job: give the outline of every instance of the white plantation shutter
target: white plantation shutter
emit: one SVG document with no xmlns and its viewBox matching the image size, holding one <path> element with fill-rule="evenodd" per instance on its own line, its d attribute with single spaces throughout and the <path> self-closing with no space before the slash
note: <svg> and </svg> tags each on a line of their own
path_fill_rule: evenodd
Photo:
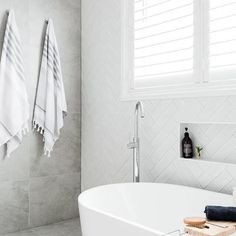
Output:
<svg viewBox="0 0 236 236">
<path fill-rule="evenodd" d="M 134 77 L 135 81 L 152 79 L 154 81 L 158 81 L 162 80 L 167 81 L 167 78 L 176 78 L 177 75 L 192 75 L 193 71 L 193 0 L 183 0 L 179 1 L 173 0 L 136 0 L 134 3 Z M 172 80 L 171 83 L 179 82 L 176 80 Z"/>
<path fill-rule="evenodd" d="M 209 69 L 214 78 L 218 78 L 229 79 L 230 74 L 226 72 L 236 72 L 236 0 L 210 0 L 209 13 L 209 32 L 210 30 L 209 37 Z M 227 78 L 226 78 L 226 74 L 227 74 Z"/>
<path fill-rule="evenodd" d="M 123 62 L 122 97 L 129 99 L 133 99 L 163 97 L 182 96 L 180 95 L 189 96 L 229 95 L 236 94 L 236 0 L 123 0 L 124 4 L 124 33 Z"/>
</svg>

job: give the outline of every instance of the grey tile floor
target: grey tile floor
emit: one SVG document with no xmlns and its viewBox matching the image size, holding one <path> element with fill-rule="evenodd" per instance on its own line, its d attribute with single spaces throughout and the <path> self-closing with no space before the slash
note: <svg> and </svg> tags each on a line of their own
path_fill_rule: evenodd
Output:
<svg viewBox="0 0 236 236">
<path fill-rule="evenodd" d="M 44 226 L 39 227 L 23 231 L 14 233 L 6 234 L 2 236 L 82 236 L 81 232 L 79 219 L 77 218 L 78 219 L 74 219 L 50 225 Z"/>
</svg>

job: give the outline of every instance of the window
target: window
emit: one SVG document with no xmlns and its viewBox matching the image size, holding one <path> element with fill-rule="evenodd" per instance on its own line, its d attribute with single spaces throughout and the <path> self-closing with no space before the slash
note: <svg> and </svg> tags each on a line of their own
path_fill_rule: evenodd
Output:
<svg viewBox="0 0 236 236">
<path fill-rule="evenodd" d="M 123 44 L 123 71 L 122 96 L 124 99 L 129 98 L 144 98 L 176 96 L 215 95 L 236 94 L 236 0 L 128 0 L 124 0 L 123 13 L 124 11 L 123 33 L 124 37 Z"/>
<path fill-rule="evenodd" d="M 235 79 L 236 75 L 235 70 L 236 72 L 236 1 L 228 0 L 221 1 L 219 0 L 210 0 L 209 13 L 209 67 L 211 74 L 211 79 L 224 79 L 224 72 L 228 72 L 226 79 Z"/>
</svg>

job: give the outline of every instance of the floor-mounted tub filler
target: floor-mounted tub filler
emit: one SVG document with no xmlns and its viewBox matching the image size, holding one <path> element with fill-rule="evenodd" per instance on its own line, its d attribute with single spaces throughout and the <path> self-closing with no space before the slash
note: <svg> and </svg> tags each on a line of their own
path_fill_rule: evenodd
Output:
<svg viewBox="0 0 236 236">
<path fill-rule="evenodd" d="M 152 236 L 168 234 L 174 236 L 184 234 L 183 229 L 183 218 L 190 216 L 204 216 L 204 209 L 206 205 L 212 205 L 233 206 L 233 199 L 231 195 L 224 194 L 182 186 L 156 183 L 125 183 L 123 184 L 116 184 L 97 187 L 83 192 L 79 197 L 79 205 L 81 224 L 83 236 Z"/>
</svg>

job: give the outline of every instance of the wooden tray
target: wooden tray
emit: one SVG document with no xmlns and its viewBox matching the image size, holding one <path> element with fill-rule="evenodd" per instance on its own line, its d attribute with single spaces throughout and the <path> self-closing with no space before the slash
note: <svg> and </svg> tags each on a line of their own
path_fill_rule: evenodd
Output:
<svg viewBox="0 0 236 236">
<path fill-rule="evenodd" d="M 207 221 L 205 225 L 209 227 L 210 228 L 199 228 L 191 226 L 185 225 L 185 232 L 193 236 L 228 236 L 236 232 L 236 222 L 227 222 L 211 221 Z"/>
</svg>

